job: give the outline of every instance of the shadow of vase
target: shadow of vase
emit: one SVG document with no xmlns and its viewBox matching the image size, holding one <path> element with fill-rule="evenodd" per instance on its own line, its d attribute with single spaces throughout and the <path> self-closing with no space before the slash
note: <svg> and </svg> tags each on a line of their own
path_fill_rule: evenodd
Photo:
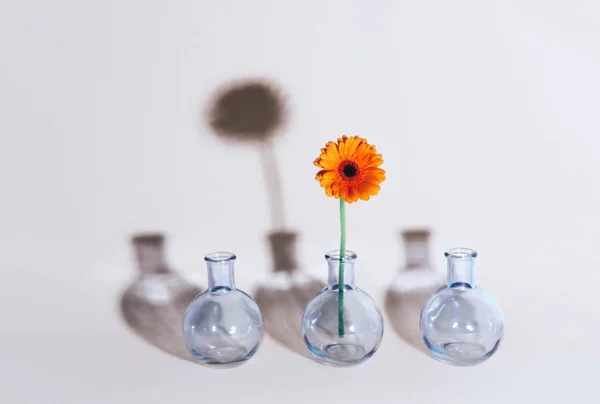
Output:
<svg viewBox="0 0 600 404">
<path fill-rule="evenodd" d="M 194 358 L 185 345 L 182 333 L 182 322 L 185 311 L 192 300 L 201 292 L 202 288 L 189 282 L 168 267 L 166 263 L 164 249 L 164 236 L 158 232 L 149 234 L 137 234 L 132 237 L 132 243 L 136 255 L 138 267 L 138 275 L 134 282 L 127 287 L 120 299 L 120 306 L 122 318 L 131 330 L 148 343 L 178 358 L 195 362 Z"/>
<path fill-rule="evenodd" d="M 398 335 L 410 345 L 421 352 L 430 355 L 421 337 L 420 330 L 420 316 L 422 308 L 435 291 L 445 284 L 444 277 L 431 267 L 429 259 L 429 248 L 430 230 L 411 229 L 401 232 L 405 250 L 405 264 L 386 292 L 384 305 L 393 328 Z"/>
<path fill-rule="evenodd" d="M 268 335 L 286 347 L 294 352 L 307 357 L 312 357 L 302 337 L 301 323 L 304 310 L 311 298 L 325 287 L 325 283 L 315 278 L 299 267 L 296 257 L 296 243 L 298 235 L 294 232 L 280 231 L 268 234 L 268 238 L 273 266 L 273 270 L 268 276 L 267 280 L 258 286 L 255 290 L 255 299 L 263 313 L 265 329 Z"/>
</svg>

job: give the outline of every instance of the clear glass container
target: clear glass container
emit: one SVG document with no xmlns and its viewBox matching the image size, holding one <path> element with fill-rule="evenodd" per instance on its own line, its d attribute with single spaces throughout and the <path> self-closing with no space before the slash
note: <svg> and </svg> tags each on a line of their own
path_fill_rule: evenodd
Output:
<svg viewBox="0 0 600 404">
<path fill-rule="evenodd" d="M 456 248 L 446 252 L 447 264 L 447 285 L 439 289 L 429 300 L 423 308 L 420 321 L 421 335 L 427 347 L 436 359 L 449 364 L 461 366 L 477 365 L 485 361 L 495 353 L 503 336 L 504 324 L 502 313 L 492 297 L 474 283 L 474 265 L 477 253 L 471 249 L 461 248 Z"/>
<path fill-rule="evenodd" d="M 259 307 L 252 298 L 242 291 L 236 288 L 234 282 L 234 265 L 236 258 L 234 254 L 226 252 L 215 252 L 204 257 L 207 263 L 209 288 L 192 301 L 185 313 L 182 326 L 184 339 L 189 350 L 200 364 L 234 366 L 242 364 L 255 354 L 262 340 L 264 332 L 263 317 Z"/>
<path fill-rule="evenodd" d="M 165 236 L 160 233 L 142 233 L 132 236 L 132 244 L 137 262 L 138 269 L 136 279 L 130 284 L 122 295 L 120 303 L 122 316 L 127 325 L 140 337 L 154 346 L 170 354 L 180 358 L 193 361 L 193 357 L 188 351 L 182 339 L 181 323 L 186 309 L 190 302 L 202 291 L 201 287 L 189 282 L 168 266 L 165 251 Z"/>
<path fill-rule="evenodd" d="M 344 262 L 343 313 L 343 323 L 341 331 L 339 327 L 338 301 L 340 297 L 339 288 L 339 282 L 340 250 L 334 250 L 325 256 L 328 264 L 329 278 L 329 284 L 309 302 L 304 312 L 302 320 L 302 330 L 305 343 L 315 359 L 321 363 L 342 366 L 359 364 L 373 355 L 377 350 L 381 342 L 383 334 L 383 318 L 373 299 L 363 291 L 355 286 L 354 277 L 354 268 L 357 255 L 350 251 L 346 251 Z"/>
<path fill-rule="evenodd" d="M 443 275 L 435 271 L 430 263 L 430 256 L 429 243 L 431 234 L 429 230 L 423 229 L 409 229 L 401 233 L 405 254 L 405 263 L 387 291 L 385 298 L 385 307 L 391 324 L 393 328 L 401 338 L 415 348 L 427 354 L 429 352 L 423 343 L 420 332 L 420 315 L 423 307 L 434 292 L 445 284 Z"/>
</svg>

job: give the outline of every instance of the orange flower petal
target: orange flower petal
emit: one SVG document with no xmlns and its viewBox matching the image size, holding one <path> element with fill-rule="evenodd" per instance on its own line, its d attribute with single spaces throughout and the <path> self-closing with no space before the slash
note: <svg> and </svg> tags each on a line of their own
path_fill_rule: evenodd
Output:
<svg viewBox="0 0 600 404">
<path fill-rule="evenodd" d="M 314 160 L 313 164 L 321 169 L 315 177 L 324 189 L 327 196 L 332 196 L 337 199 L 342 198 L 349 204 L 360 200 L 369 200 L 371 196 L 377 195 L 380 189 L 380 185 L 386 178 L 385 170 L 379 168 L 383 163 L 382 155 L 377 153 L 375 146 L 369 144 L 366 139 L 355 136 L 344 135 L 337 139 L 337 143 L 331 141 L 326 144 L 318 158 Z"/>
<path fill-rule="evenodd" d="M 327 159 L 319 158 L 313 163 L 317 166 L 321 168 L 330 170 L 335 168 L 335 163 L 332 161 Z"/>
<path fill-rule="evenodd" d="M 333 142 L 328 142 L 326 148 L 326 154 L 332 162 L 333 161 L 339 160 L 340 157 L 338 151 L 337 145 Z"/>
</svg>

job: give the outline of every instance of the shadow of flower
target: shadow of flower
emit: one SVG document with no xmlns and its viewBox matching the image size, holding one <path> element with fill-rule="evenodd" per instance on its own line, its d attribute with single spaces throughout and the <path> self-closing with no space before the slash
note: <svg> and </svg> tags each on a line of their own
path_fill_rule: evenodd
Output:
<svg viewBox="0 0 600 404">
<path fill-rule="evenodd" d="M 287 122 L 285 103 L 280 90 L 273 84 L 264 80 L 252 79 L 233 82 L 219 89 L 211 102 L 207 111 L 207 120 L 216 135 L 224 139 L 239 142 L 263 142 L 277 134 Z"/>
<path fill-rule="evenodd" d="M 283 194 L 279 167 L 274 147 L 274 137 L 281 134 L 288 121 L 287 106 L 281 90 L 271 82 L 261 79 L 249 79 L 235 81 L 221 87 L 212 99 L 206 111 L 206 121 L 216 136 L 226 141 L 259 148 L 263 176 L 268 196 L 271 227 L 268 240 L 273 266 L 267 280 L 256 287 L 254 297 L 263 314 L 266 333 L 284 346 L 295 352 L 308 357 L 309 352 L 304 343 L 301 330 L 301 321 L 304 310 L 310 299 L 326 285 L 299 268 L 296 256 L 296 247 L 297 233 L 286 229 Z"/>
</svg>

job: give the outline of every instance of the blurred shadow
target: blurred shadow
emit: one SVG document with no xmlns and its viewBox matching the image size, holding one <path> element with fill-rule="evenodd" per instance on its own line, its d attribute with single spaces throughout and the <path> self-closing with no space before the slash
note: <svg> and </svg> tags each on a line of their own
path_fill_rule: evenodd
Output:
<svg viewBox="0 0 600 404">
<path fill-rule="evenodd" d="M 301 327 L 302 315 L 308 301 L 326 285 L 299 268 L 296 253 L 297 232 L 286 229 L 283 194 L 278 163 L 274 149 L 273 141 L 287 123 L 288 114 L 285 101 L 279 88 L 272 83 L 262 79 L 251 79 L 236 81 L 224 86 L 216 93 L 207 111 L 207 120 L 216 135 L 223 140 L 244 144 L 258 148 L 268 197 L 272 231 L 268 235 L 268 244 L 272 260 L 272 269 L 266 281 L 256 287 L 255 299 L 263 314 L 266 332 L 273 338 L 293 351 L 306 356 L 310 356 L 302 338 Z"/>
<path fill-rule="evenodd" d="M 385 297 L 385 308 L 393 328 L 399 336 L 416 349 L 428 355 L 430 354 L 422 340 L 420 333 L 420 314 L 423 307 L 436 290 L 445 284 L 445 278 L 431 267 L 429 259 L 429 241 L 431 232 L 427 229 L 408 229 L 401 232 L 405 253 L 405 264 L 387 291 Z"/>
<path fill-rule="evenodd" d="M 162 350 L 179 358 L 195 362 L 194 358 L 185 345 L 182 333 L 182 322 L 185 311 L 190 302 L 202 291 L 200 287 L 190 283 L 167 267 L 164 250 L 164 235 L 158 233 L 134 234 L 132 241 L 138 264 L 138 275 L 136 279 L 125 291 L 121 297 L 120 304 L 122 318 L 132 331 L 149 343 Z"/>
<path fill-rule="evenodd" d="M 280 89 L 274 84 L 263 79 L 247 79 L 232 82 L 219 88 L 209 106 L 207 120 L 217 136 L 227 140 L 231 140 L 239 142 L 261 142 L 277 134 L 286 122 L 285 102 Z"/>
<path fill-rule="evenodd" d="M 281 91 L 275 84 L 262 79 L 247 79 L 233 82 L 222 87 L 217 91 L 207 110 L 206 119 L 216 136 L 226 141 L 243 144 L 259 149 L 262 169 L 268 195 L 269 209 L 271 216 L 271 225 L 274 230 L 285 229 L 284 208 L 284 203 L 279 169 L 273 143 L 274 137 L 280 134 L 282 129 L 287 123 L 287 115 L 286 104 Z"/>
<path fill-rule="evenodd" d="M 254 295 L 257 303 L 263 313 L 266 332 L 274 339 L 294 352 L 307 357 L 311 356 L 304 342 L 302 335 L 301 322 L 304 309 L 312 297 L 325 287 L 324 283 L 300 269 L 296 257 L 296 247 L 297 234 L 293 232 L 271 232 L 268 237 L 272 260 L 273 270 L 266 281 L 257 286 Z"/>
</svg>

